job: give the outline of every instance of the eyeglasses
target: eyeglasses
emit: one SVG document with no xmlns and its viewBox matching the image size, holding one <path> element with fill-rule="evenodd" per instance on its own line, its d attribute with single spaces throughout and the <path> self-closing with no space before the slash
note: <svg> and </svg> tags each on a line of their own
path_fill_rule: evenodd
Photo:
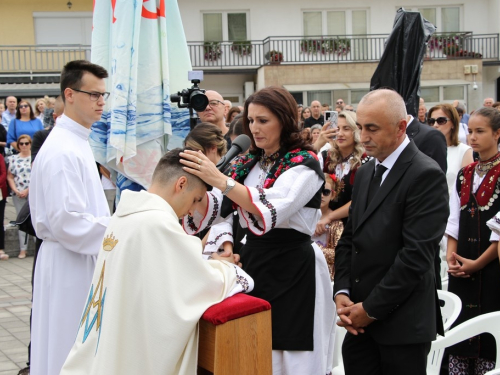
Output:
<svg viewBox="0 0 500 375">
<path fill-rule="evenodd" d="M 208 102 L 209 106 L 213 108 L 218 107 L 219 104 L 225 105 L 224 104 L 222 101 L 218 100 L 212 100 Z"/>
<path fill-rule="evenodd" d="M 19 105 L 19 108 L 29 108 L 29 106 L 27 105 Z"/>
<path fill-rule="evenodd" d="M 332 190 L 330 189 L 323 189 L 322 193 L 325 197 L 330 195 L 332 192 Z"/>
<path fill-rule="evenodd" d="M 19 142 L 19 145 L 22 146 L 26 146 L 30 144 L 30 142 Z"/>
<path fill-rule="evenodd" d="M 427 120 L 428 124 L 432 126 L 436 121 L 438 125 L 444 125 L 451 119 L 444 117 L 439 117 L 437 118 L 428 118 Z"/>
<path fill-rule="evenodd" d="M 110 93 L 108 92 L 102 92 L 104 93 L 96 92 L 89 92 L 77 89 L 71 88 L 70 87 L 71 90 L 82 93 L 85 93 L 89 95 L 91 101 L 98 101 L 101 96 L 102 96 L 104 100 L 107 100 L 109 97 Z"/>
<path fill-rule="evenodd" d="M 341 101 L 337 101 L 336 104 L 342 104 L 345 102 Z"/>
</svg>

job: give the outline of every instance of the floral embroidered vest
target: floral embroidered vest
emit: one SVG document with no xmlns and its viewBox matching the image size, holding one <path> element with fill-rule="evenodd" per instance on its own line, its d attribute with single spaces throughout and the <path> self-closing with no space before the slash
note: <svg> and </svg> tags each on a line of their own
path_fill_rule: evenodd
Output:
<svg viewBox="0 0 500 375">
<path fill-rule="evenodd" d="M 288 152 L 280 150 L 278 157 L 274 164 L 270 169 L 264 181 L 263 188 L 268 189 L 272 187 L 281 174 L 296 166 L 303 165 L 312 169 L 324 180 L 324 176 L 317 157 L 314 152 L 299 149 L 295 149 Z M 260 155 L 247 154 L 237 159 L 228 173 L 229 176 L 240 183 L 244 184 L 245 179 L 251 170 L 260 160 Z M 224 218 L 235 209 L 234 205 L 228 198 L 224 198 L 222 205 L 221 213 Z M 320 208 L 321 202 L 321 193 L 322 189 L 319 189 L 313 197 L 304 207 Z"/>
</svg>

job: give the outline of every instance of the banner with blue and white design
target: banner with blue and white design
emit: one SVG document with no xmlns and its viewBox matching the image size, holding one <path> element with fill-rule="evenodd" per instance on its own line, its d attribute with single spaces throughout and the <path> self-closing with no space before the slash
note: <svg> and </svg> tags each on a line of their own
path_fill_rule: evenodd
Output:
<svg viewBox="0 0 500 375">
<path fill-rule="evenodd" d="M 176 0 L 95 0 L 93 24 L 91 56 L 92 62 L 102 66 L 108 70 L 107 89 L 111 94 L 107 102 L 101 120 L 93 125 L 90 140 L 96 161 L 119 174 L 116 179 L 121 189 L 134 183 L 148 189 L 156 163 L 166 151 L 169 139 L 174 133 L 173 142 L 168 148 L 178 147 L 189 130 L 189 119 L 186 111 L 171 107 L 169 97 L 171 92 L 176 92 L 190 85 L 187 72 L 192 69 L 189 54 L 178 6 Z"/>
</svg>

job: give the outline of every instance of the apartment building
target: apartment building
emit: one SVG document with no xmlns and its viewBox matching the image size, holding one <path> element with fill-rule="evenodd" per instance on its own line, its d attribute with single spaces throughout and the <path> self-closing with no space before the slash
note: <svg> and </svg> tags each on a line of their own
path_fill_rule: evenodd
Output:
<svg viewBox="0 0 500 375">
<path fill-rule="evenodd" d="M 204 71 L 205 77 L 202 87 L 216 90 L 235 104 L 242 104 L 247 96 L 255 90 L 270 85 L 282 85 L 291 91 L 298 102 L 306 104 L 315 99 L 332 104 L 339 98 L 356 105 L 369 88 L 369 83 L 384 49 L 384 42 L 391 31 L 397 9 L 403 7 L 408 10 L 420 12 L 437 27 L 437 32 L 429 44 L 421 75 L 422 96 L 430 104 L 458 99 L 466 103 L 469 109 L 479 108 L 484 97 L 500 98 L 499 22 L 500 0 L 467 0 L 458 3 L 453 0 L 424 1 L 400 0 L 369 1 L 365 0 L 337 1 L 317 0 L 310 2 L 295 0 L 254 0 L 250 2 L 238 0 L 178 0 L 193 67 Z M 58 75 L 65 62 L 77 58 L 89 58 L 92 27 L 92 0 L 24 0 L 21 5 L 17 0 L 1 0 L 0 11 L 3 16 L 0 28 L 0 98 L 10 93 L 26 97 L 37 97 L 45 94 L 54 95 L 58 92 Z"/>
</svg>

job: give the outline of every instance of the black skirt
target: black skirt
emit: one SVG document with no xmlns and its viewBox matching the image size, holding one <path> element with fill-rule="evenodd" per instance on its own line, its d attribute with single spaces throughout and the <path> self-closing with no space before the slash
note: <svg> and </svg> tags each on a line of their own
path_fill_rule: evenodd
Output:
<svg viewBox="0 0 500 375">
<path fill-rule="evenodd" d="M 244 269 L 255 281 L 254 290 L 250 294 L 270 302 L 272 310 L 272 344 L 273 350 L 313 351 L 313 340 L 315 297 L 315 255 L 310 236 L 292 229 L 274 229 L 262 236 L 257 236 L 248 231 L 246 243 L 241 250 L 241 261 Z"/>
</svg>

